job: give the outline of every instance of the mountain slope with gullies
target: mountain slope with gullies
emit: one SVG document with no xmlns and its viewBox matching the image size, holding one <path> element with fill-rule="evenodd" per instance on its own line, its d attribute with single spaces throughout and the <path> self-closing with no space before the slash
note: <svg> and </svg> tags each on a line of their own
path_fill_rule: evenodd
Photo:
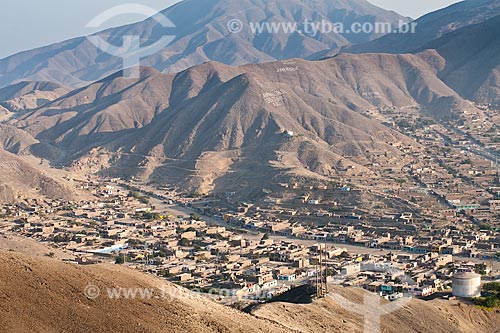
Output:
<svg viewBox="0 0 500 333">
<path fill-rule="evenodd" d="M 365 53 L 369 52 L 384 53 L 419 53 L 425 50 L 435 50 L 439 60 L 430 59 L 430 63 L 441 62 L 437 75 L 449 86 L 463 97 L 481 104 L 499 104 L 500 96 L 500 2 L 489 0 L 467 0 L 424 16 L 416 21 L 416 34 L 403 34 L 397 33 L 389 34 L 371 42 L 352 46 L 343 51 L 351 53 Z"/>
<path fill-rule="evenodd" d="M 0 148 L 0 202 L 5 203 L 14 203 L 26 198 L 34 199 L 37 198 L 46 198 L 64 200 L 71 200 L 79 198 L 79 194 L 69 182 L 63 179 L 64 172 L 50 168 L 46 165 L 39 164 L 40 159 L 36 159 L 32 157 L 19 157 Z"/>
<path fill-rule="evenodd" d="M 226 0 L 185 0 L 164 10 L 156 16 L 134 24 L 105 30 L 97 35 L 107 42 L 118 46 L 122 45 L 124 35 L 140 36 L 143 45 L 149 45 L 159 41 L 162 36 L 176 36 L 171 44 L 144 59 L 141 65 L 153 67 L 161 71 L 174 73 L 207 61 L 216 61 L 232 65 L 240 65 L 248 63 L 259 63 L 296 57 L 304 58 L 322 50 L 336 49 L 345 45 L 366 42 L 382 35 L 373 33 L 349 34 L 342 35 L 336 32 L 315 35 L 280 31 L 276 32 L 253 32 L 249 23 L 299 23 L 298 30 L 304 30 L 300 24 L 308 20 L 317 24 L 326 21 L 336 23 L 343 23 L 348 27 L 354 22 L 366 23 L 386 22 L 395 27 L 408 20 L 396 13 L 379 8 L 364 0 L 242 0 L 238 1 Z M 0 60 L 0 87 L 23 80 L 38 81 L 50 81 L 74 87 L 80 87 L 107 76 L 123 68 L 122 60 L 102 52 L 84 36 L 59 43 L 13 55 Z M 237 19 L 241 22 L 243 29 L 240 33 L 231 33 L 228 29 L 228 21 Z M 176 28 L 163 27 L 159 22 L 166 16 Z"/>
<path fill-rule="evenodd" d="M 500 3 L 495 0 L 465 0 L 425 15 L 416 20 L 415 33 L 403 33 L 395 32 L 369 42 L 351 46 L 346 50 L 351 53 L 391 53 L 395 54 L 408 53 L 412 53 L 424 47 L 425 45 L 456 31 L 469 26 L 479 24 L 500 15 Z"/>
<path fill-rule="evenodd" d="M 33 111 L 19 114 L 15 121 L 11 121 L 31 134 L 45 141 L 61 141 L 63 137 L 77 141 L 88 137 L 92 138 L 87 144 L 98 145 L 107 141 L 99 142 L 99 135 L 110 134 L 119 134 L 126 130 L 139 128 L 150 122 L 157 114 L 168 108 L 173 77 L 162 74 L 151 68 L 144 68 L 140 70 L 141 79 L 130 79 L 123 77 L 122 72 L 115 73 L 114 75 L 83 88 L 73 91 L 65 96 Z"/>
<path fill-rule="evenodd" d="M 5 87 L 0 89 L 0 106 L 6 110 L 11 112 L 15 112 L 25 110 L 34 109 L 54 100 L 71 91 L 70 88 L 51 82 L 38 82 L 22 81 L 22 82 Z"/>
<path fill-rule="evenodd" d="M 439 71 L 439 77 L 449 86 L 465 98 L 483 104 L 500 104 L 500 15 L 484 22 L 459 29 L 423 46 L 422 49 L 435 49 L 446 65 Z"/>
<path fill-rule="evenodd" d="M 365 111 L 397 107 L 420 106 L 439 116 L 451 116 L 454 110 L 472 107 L 436 77 L 436 68 L 422 60 L 435 55 L 424 53 L 420 55 L 343 55 L 323 61 L 288 60 L 264 64 L 233 67 L 213 62 L 197 66 L 175 75 L 163 74 L 150 69 L 142 69 L 142 79 L 136 80 L 121 77 L 119 73 L 74 92 L 40 109 L 18 115 L 8 123 L 22 130 L 61 154 L 51 162 L 69 167 L 74 171 L 169 182 L 206 192 L 214 190 L 254 187 L 291 176 L 325 179 L 351 168 L 357 173 L 369 173 L 374 156 L 385 153 L 394 155 L 394 163 L 400 156 L 399 145 L 418 145 L 409 138 L 384 126 Z"/>
</svg>

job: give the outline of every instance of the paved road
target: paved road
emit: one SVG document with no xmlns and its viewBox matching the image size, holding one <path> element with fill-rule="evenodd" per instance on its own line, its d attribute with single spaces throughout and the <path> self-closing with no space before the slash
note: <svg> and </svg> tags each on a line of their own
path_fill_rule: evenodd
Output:
<svg viewBox="0 0 500 333">
<path fill-rule="evenodd" d="M 175 216 L 181 215 L 188 216 L 193 213 L 198 213 L 191 208 L 176 204 L 166 204 L 161 200 L 153 198 L 150 198 L 152 205 L 156 206 L 156 211 L 161 212 L 166 211 L 170 213 Z M 233 229 L 237 229 L 245 233 L 245 239 L 254 241 L 262 239 L 263 234 L 249 230 L 236 227 L 224 221 L 217 218 L 212 217 L 203 215 L 201 218 L 209 224 Z"/>
<path fill-rule="evenodd" d="M 409 253 L 401 251 L 395 250 L 387 250 L 383 249 L 369 248 L 362 246 L 358 246 L 347 244 L 342 244 L 331 242 L 326 242 L 327 245 L 331 247 L 344 248 L 348 251 L 352 253 L 363 254 L 369 254 L 384 255 L 390 253 L 402 254 L 403 253 L 407 254 Z M 273 235 L 269 237 L 276 241 L 292 241 L 295 243 L 304 245 L 309 246 L 319 243 L 319 241 L 313 240 L 298 239 L 284 236 L 277 236 Z"/>
</svg>

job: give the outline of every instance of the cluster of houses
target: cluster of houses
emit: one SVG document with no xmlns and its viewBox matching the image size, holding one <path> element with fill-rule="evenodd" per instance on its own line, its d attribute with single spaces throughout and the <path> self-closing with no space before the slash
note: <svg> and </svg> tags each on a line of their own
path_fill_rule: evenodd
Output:
<svg viewBox="0 0 500 333">
<path fill-rule="evenodd" d="M 113 262 L 158 275 L 189 288 L 215 294 L 223 301 L 229 296 L 252 299 L 268 298 L 298 285 L 314 283 L 318 275 L 326 276 L 328 283 L 362 287 L 394 300 L 404 292 L 420 298 L 450 289 L 451 278 L 455 272 L 474 271 L 489 274 L 489 266 L 475 262 L 455 262 L 453 257 L 487 260 L 499 260 L 500 234 L 494 229 L 482 230 L 476 227 L 451 223 L 444 227 L 439 227 L 412 210 L 399 213 L 388 206 L 368 212 L 355 204 L 366 191 L 346 185 L 279 185 L 297 195 L 278 197 L 270 189 L 257 204 L 240 202 L 231 207 L 232 195 L 224 195 L 222 199 L 186 198 L 181 195 L 166 196 L 166 188 L 140 189 L 118 185 L 114 182 L 88 184 L 94 195 L 94 200 L 75 202 L 30 199 L 17 204 L 5 205 L 0 209 L 1 222 L 0 232 L 7 230 L 43 242 L 72 254 L 75 263 L 88 264 L 99 262 Z M 159 209 L 150 202 L 151 198 L 182 206 L 193 214 L 179 214 Z M 207 223 L 203 216 L 207 216 L 220 223 Z M 358 246 L 354 252 L 350 246 Z"/>
</svg>

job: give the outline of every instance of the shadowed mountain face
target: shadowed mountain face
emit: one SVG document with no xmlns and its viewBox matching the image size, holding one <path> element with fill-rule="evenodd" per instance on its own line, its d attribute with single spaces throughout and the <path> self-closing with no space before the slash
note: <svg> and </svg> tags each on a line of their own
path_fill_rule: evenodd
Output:
<svg viewBox="0 0 500 333">
<path fill-rule="evenodd" d="M 165 35 L 172 35 L 176 37 L 169 46 L 143 60 L 143 65 L 153 67 L 161 71 L 177 72 L 198 64 L 212 60 L 233 65 L 264 62 L 295 57 L 305 58 L 323 50 L 336 49 L 345 45 L 370 41 L 380 36 L 374 33 L 348 34 L 342 35 L 336 32 L 311 35 L 281 31 L 277 33 L 261 32 L 253 32 L 249 23 L 298 23 L 298 29 L 305 28 L 300 24 L 307 20 L 317 23 L 324 21 L 344 24 L 349 27 L 353 22 L 379 22 L 390 23 L 394 28 L 407 19 L 395 13 L 381 9 L 364 0 L 243 0 L 239 1 L 225 0 L 186 0 L 163 11 L 157 17 L 165 16 L 177 27 L 165 29 L 154 17 L 138 23 L 104 31 L 98 35 L 107 41 L 119 46 L 123 43 L 123 37 L 129 35 L 140 36 L 143 45 L 153 44 Z M 14 55 L 0 61 L 0 87 L 22 80 L 51 81 L 74 87 L 98 80 L 122 68 L 122 60 L 108 55 L 102 52 L 86 39 L 82 37 Z M 233 19 L 239 20 L 243 26 L 241 33 L 229 33 L 227 23 Z"/>
<path fill-rule="evenodd" d="M 378 152 L 390 152 L 396 156 L 400 153 L 393 143 L 416 144 L 408 138 L 387 128 L 363 113 L 368 110 L 419 105 L 446 115 L 458 105 L 462 108 L 469 106 L 436 76 L 436 68 L 427 64 L 423 59 L 440 58 L 434 52 L 427 52 L 419 55 L 345 55 L 319 62 L 288 60 L 264 64 L 233 67 L 217 63 L 199 65 L 175 75 L 163 74 L 148 68 L 141 69 L 142 77 L 139 81 L 121 77 L 120 73 L 73 92 L 43 107 L 12 119 L 10 124 L 22 129 L 41 142 L 33 148 L 55 151 L 52 161 L 72 166 L 73 170 L 121 176 L 137 176 L 144 179 L 168 181 L 205 191 L 263 184 L 273 178 L 293 175 L 318 178 L 331 176 L 348 167 L 366 173 L 372 172 L 365 167 Z"/>
<path fill-rule="evenodd" d="M 489 0 L 468 0 L 427 15 L 417 20 L 416 34 L 389 34 L 371 42 L 350 47 L 345 51 L 352 53 L 364 53 L 368 52 L 385 53 L 417 53 L 429 49 L 435 49 L 441 58 L 442 65 L 438 74 L 440 78 L 463 97 L 479 103 L 499 104 L 500 82 L 500 2 Z"/>
<path fill-rule="evenodd" d="M 422 49 L 435 49 L 444 60 L 446 64 L 439 73 L 440 78 L 463 97 L 481 103 L 500 104 L 500 15 L 485 22 L 459 29 L 425 45 Z"/>
<path fill-rule="evenodd" d="M 449 33 L 471 25 L 482 23 L 496 16 L 500 15 L 500 3 L 496 0 L 467 0 L 428 14 L 416 20 L 417 25 L 415 34 L 404 34 L 396 33 L 388 34 L 376 40 L 370 42 L 349 47 L 347 51 L 351 53 L 411 53 L 422 48 L 427 44 L 444 36 Z"/>
<path fill-rule="evenodd" d="M 22 82 L 5 87 L 0 89 L 0 108 L 3 108 L 8 111 L 15 112 L 22 110 L 33 109 L 41 106 L 49 102 L 54 100 L 70 91 L 70 88 L 51 82 L 38 82 L 22 81 Z"/>
</svg>

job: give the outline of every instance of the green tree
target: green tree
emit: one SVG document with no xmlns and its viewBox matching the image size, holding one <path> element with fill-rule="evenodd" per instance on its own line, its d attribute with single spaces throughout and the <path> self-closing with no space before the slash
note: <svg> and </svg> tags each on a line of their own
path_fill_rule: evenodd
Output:
<svg viewBox="0 0 500 333">
<path fill-rule="evenodd" d="M 201 219 L 200 215 L 196 213 L 191 213 L 190 216 L 191 219 L 198 221 L 202 220 Z"/>
<path fill-rule="evenodd" d="M 191 245 L 191 241 L 186 238 L 182 238 L 179 242 L 180 245 L 186 247 Z"/>
<path fill-rule="evenodd" d="M 115 259 L 115 264 L 120 264 L 118 265 L 124 264 L 125 260 L 124 261 L 124 256 L 120 255 L 121 256 L 116 256 Z"/>
<path fill-rule="evenodd" d="M 491 292 L 500 293 L 500 282 L 490 282 L 492 283 L 487 283 L 483 285 L 483 290 Z"/>
<path fill-rule="evenodd" d="M 483 264 L 477 264 L 475 267 L 475 272 L 478 274 L 484 275 L 488 272 L 486 272 L 487 267 L 486 264 L 482 263 Z"/>
</svg>

